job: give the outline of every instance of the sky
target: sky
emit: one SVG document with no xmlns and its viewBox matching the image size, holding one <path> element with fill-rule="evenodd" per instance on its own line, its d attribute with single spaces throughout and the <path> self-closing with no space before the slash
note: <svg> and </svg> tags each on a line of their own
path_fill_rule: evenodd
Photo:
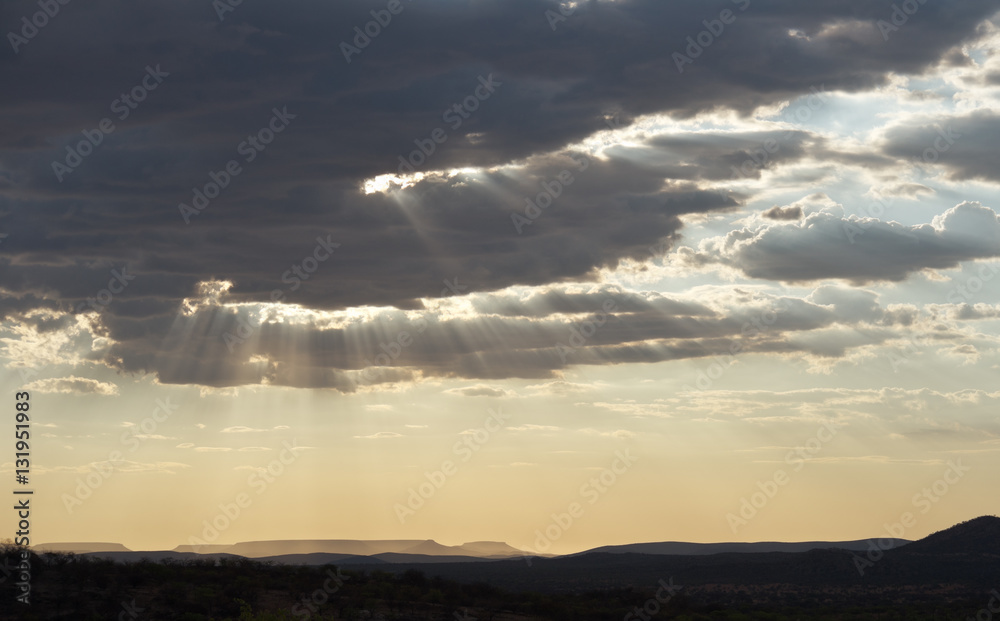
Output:
<svg viewBox="0 0 1000 621">
<path fill-rule="evenodd" d="M 30 481 L 16 484 L 12 415 L 0 469 L 11 490 L 32 488 L 31 542 L 110 541 L 141 549 L 272 539 L 433 539 L 448 545 L 491 539 L 533 552 L 568 553 L 602 545 L 649 541 L 800 541 L 922 536 L 997 509 L 1000 384 L 1000 16 L 992 1 L 750 0 L 503 0 L 40 2 L 17 0 L 0 5 L 0 135 L 0 379 L 10 409 L 24 390 L 30 394 Z M 8 510 L 2 538 L 18 527 Z"/>
</svg>

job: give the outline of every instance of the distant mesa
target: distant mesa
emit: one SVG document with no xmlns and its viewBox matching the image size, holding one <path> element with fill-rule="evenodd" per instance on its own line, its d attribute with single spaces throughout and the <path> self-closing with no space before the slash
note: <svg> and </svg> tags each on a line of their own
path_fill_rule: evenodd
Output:
<svg viewBox="0 0 1000 621">
<path fill-rule="evenodd" d="M 117 543 L 91 542 L 58 542 L 54 543 L 39 544 L 31 547 L 34 552 L 39 553 L 51 552 L 54 553 L 71 553 L 78 554 L 102 552 L 131 552 L 131 550 L 122 545 Z"/>
<path fill-rule="evenodd" d="M 492 542 L 484 541 L 467 543 L 460 546 L 445 546 L 433 540 L 273 540 L 244 542 L 231 545 L 179 546 L 172 551 L 181 553 L 190 552 L 215 554 L 222 553 L 242 556 L 248 558 L 263 558 L 281 556 L 320 554 L 371 557 L 390 554 L 411 556 L 497 558 L 507 558 L 526 554 L 502 542 Z"/>
<path fill-rule="evenodd" d="M 170 551 L 135 552 L 118 543 L 69 542 L 49 543 L 32 546 L 36 553 L 54 552 L 99 555 L 119 561 L 194 557 L 240 557 L 272 561 L 283 564 L 319 565 L 328 563 L 357 564 L 480 563 L 538 555 L 522 551 L 502 542 L 477 541 L 455 546 L 443 545 L 433 540 L 335 540 L 280 540 L 243 542 L 234 544 L 180 545 Z M 873 539 L 851 541 L 690 543 L 673 541 L 604 546 L 565 556 L 579 558 L 592 555 L 697 556 L 766 553 L 799 553 L 824 550 L 868 553 Z M 893 554 L 900 554 L 915 561 L 920 557 L 966 555 L 1000 557 L 1000 516 L 983 516 L 959 524 L 914 542 L 904 539 L 877 538 L 880 550 L 899 549 Z"/>
<path fill-rule="evenodd" d="M 462 544 L 459 548 L 468 552 L 473 555 L 502 558 L 502 557 L 523 556 L 525 552 L 502 542 L 478 541 Z"/>
</svg>

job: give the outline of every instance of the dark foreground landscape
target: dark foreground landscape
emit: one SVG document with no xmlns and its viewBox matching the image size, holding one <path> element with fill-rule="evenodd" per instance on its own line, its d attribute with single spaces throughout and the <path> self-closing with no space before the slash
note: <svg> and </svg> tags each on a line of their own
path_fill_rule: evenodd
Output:
<svg viewBox="0 0 1000 621">
<path fill-rule="evenodd" d="M 31 606 L 18 603 L 17 567 L 22 549 L 7 545 L 3 550 L 6 563 L 0 594 L 0 619 L 144 620 L 175 619 L 187 621 L 327 619 L 578 620 L 858 619 L 954 620 L 999 618 L 1000 610 L 1000 517 L 981 517 L 893 549 L 880 550 L 878 540 L 872 540 L 868 550 L 816 549 L 802 552 L 730 553 L 690 555 L 596 552 L 563 557 L 461 562 L 392 563 L 354 556 L 337 565 L 291 565 L 227 555 L 169 557 L 122 562 L 97 554 L 31 553 Z"/>
</svg>

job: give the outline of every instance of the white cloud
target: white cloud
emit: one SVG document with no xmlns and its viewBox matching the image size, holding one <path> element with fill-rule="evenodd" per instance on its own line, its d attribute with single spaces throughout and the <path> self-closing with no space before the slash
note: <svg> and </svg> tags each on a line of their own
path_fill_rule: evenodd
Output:
<svg viewBox="0 0 1000 621">
<path fill-rule="evenodd" d="M 42 393 L 57 393 L 82 395 L 89 394 L 104 396 L 116 396 L 120 393 L 117 385 L 92 379 L 70 376 L 68 377 L 37 380 L 25 386 L 26 390 Z"/>
</svg>

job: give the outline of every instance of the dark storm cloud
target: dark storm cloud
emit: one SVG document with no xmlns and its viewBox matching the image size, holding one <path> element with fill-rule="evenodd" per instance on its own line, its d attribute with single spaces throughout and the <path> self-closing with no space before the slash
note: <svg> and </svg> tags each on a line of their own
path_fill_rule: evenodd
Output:
<svg viewBox="0 0 1000 621">
<path fill-rule="evenodd" d="M 565 147 L 605 128 L 611 110 L 619 121 L 658 111 L 682 117 L 718 107 L 749 114 L 755 107 L 809 94 L 814 87 L 854 91 L 882 84 L 890 73 L 916 72 L 952 52 L 996 6 L 986 0 L 926 5 L 885 42 L 875 25 L 890 9 L 864 0 L 802 2 L 755 0 L 681 75 L 672 57 L 733 2 L 586 2 L 553 30 L 544 14 L 558 5 L 544 0 L 403 1 L 403 8 L 348 64 L 341 48 L 385 5 L 368 2 L 244 2 L 220 20 L 211 2 L 188 0 L 136 3 L 102 0 L 67 4 L 23 44 L 0 46 L 0 76 L 9 87 L 0 103 L 0 214 L 5 238 L 0 248 L 0 314 L 17 317 L 34 307 L 102 310 L 102 328 L 120 347 L 127 366 L 177 373 L 153 362 L 182 302 L 201 281 L 230 280 L 230 300 L 267 301 L 275 290 L 289 303 L 328 309 L 374 304 L 419 309 L 419 298 L 590 278 L 596 269 L 667 248 L 682 228 L 680 216 L 736 208 L 745 198 L 703 186 L 702 182 L 728 178 L 766 135 L 711 136 L 650 140 L 643 158 L 624 150 L 581 166 Z M 401 155 L 419 172 L 518 163 L 470 178 L 431 176 L 398 194 L 362 194 L 362 180 L 399 169 Z M 171 375 L 209 384 L 287 379 L 280 362 L 266 373 L 253 366 L 223 372 L 194 363 L 200 374 Z M 565 173 L 573 177 L 539 216 L 517 231 L 510 220 Z M 4 2 L 0 8 L 0 30 L 17 34 L 38 9 L 36 2 Z M 820 143 L 798 132 L 788 135 L 769 166 L 799 159 Z M 228 186 L 186 224 L 178 210 L 214 179 Z M 285 276 L 315 254 L 319 238 L 341 244 L 306 280 Z M 347 378 L 331 378 L 325 367 L 294 381 L 346 385 Z M 127 267 L 134 279 L 113 286 L 111 271 Z M 279 130 L 261 149 L 250 138 Z M 462 285 L 450 292 L 443 283 L 457 278 Z M 99 144 L 79 155 L 81 140 Z M 35 321 L 44 330 L 57 326 L 47 319 Z M 411 157 L 421 144 L 431 155 Z"/>
<path fill-rule="evenodd" d="M 122 226 L 120 215 L 98 209 L 89 214 L 70 211 L 31 241 L 51 249 L 28 251 L 16 267 L 0 272 L 0 287 L 15 291 L 56 291 L 75 308 L 109 287 L 115 269 L 127 269 L 132 278 L 109 307 L 112 313 L 158 313 L 163 309 L 154 301 L 138 304 L 140 297 L 178 300 L 192 293 L 194 283 L 215 278 L 233 281 L 232 299 L 239 301 L 270 301 L 272 291 L 279 291 L 280 300 L 317 308 L 338 308 L 358 304 L 414 306 L 418 297 L 438 297 L 446 280 L 458 279 L 461 292 L 588 278 L 597 267 L 615 265 L 622 258 L 646 259 L 661 239 L 672 236 L 682 227 L 678 216 L 739 207 L 740 202 L 729 193 L 706 191 L 684 181 L 665 189 L 658 171 L 617 160 L 601 161 L 577 156 L 548 158 L 521 172 L 485 172 L 474 178 L 436 176 L 417 183 L 400 195 L 364 194 L 356 187 L 329 187 L 322 198 L 331 204 L 307 213 L 285 210 L 280 199 L 271 211 L 263 198 L 249 197 L 246 213 L 227 204 L 212 204 L 185 226 L 175 208 L 168 211 L 179 224 L 111 235 L 110 230 Z M 526 212 L 529 200 L 536 204 L 543 193 L 553 202 L 544 212 Z M 572 174 L 572 183 L 564 186 L 558 179 L 564 171 Z M 141 247 L 130 242 L 136 235 L 147 237 Z M 300 206 L 319 199 L 302 194 Z M 517 226 L 511 220 L 515 214 L 527 221 Z"/>
<path fill-rule="evenodd" d="M 715 180 L 727 180 L 735 178 L 760 178 L 762 170 L 772 169 L 779 165 L 798 161 L 810 153 L 822 148 L 822 140 L 813 136 L 806 131 L 782 131 L 734 133 L 702 132 L 685 136 L 670 135 L 657 137 L 649 141 L 647 158 L 655 162 L 665 175 L 675 178 L 685 178 Z M 628 149 L 609 149 L 610 154 L 628 155 Z"/>
<path fill-rule="evenodd" d="M 473 379 L 550 378 L 569 366 L 674 360 L 703 357 L 729 352 L 735 341 L 741 341 L 741 352 L 823 352 L 814 345 L 795 345 L 788 340 L 790 334 L 833 326 L 841 317 L 872 323 L 884 322 L 885 315 L 876 308 L 867 309 L 864 318 L 850 311 L 859 307 L 857 295 L 835 289 L 824 293 L 815 302 L 739 291 L 715 310 L 691 301 L 650 294 L 644 298 L 612 286 L 580 292 L 552 290 L 523 300 L 512 294 L 475 294 L 476 309 L 503 309 L 505 314 L 455 315 L 437 309 L 407 313 L 393 310 L 335 325 L 316 317 L 295 322 L 260 319 L 253 308 L 200 304 L 189 314 L 173 319 L 161 346 L 151 348 L 148 335 L 135 329 L 146 324 L 109 315 L 93 316 L 97 323 L 122 338 L 106 352 L 105 363 L 126 372 L 154 373 L 162 383 L 195 383 L 219 387 L 263 383 L 354 391 L 360 386 L 409 381 L 419 377 L 457 377 Z"/>
<path fill-rule="evenodd" d="M 485 315 L 493 314 L 511 317 L 542 317 L 553 314 L 570 314 L 587 313 L 599 308 L 609 295 L 598 291 L 569 291 L 561 289 L 550 289 L 546 291 L 534 292 L 526 298 L 517 298 L 502 295 L 478 296 L 472 299 L 473 308 L 478 312 Z M 712 316 L 715 312 L 703 305 L 687 301 L 673 299 L 653 292 L 638 293 L 623 291 L 614 293 L 615 305 L 620 311 L 635 314 L 667 314 L 693 316 Z"/>
<path fill-rule="evenodd" d="M 882 149 L 889 155 L 924 164 L 938 164 L 949 170 L 951 178 L 956 180 L 979 179 L 1000 183 L 1000 150 L 996 149 L 1000 141 L 1000 114 L 992 111 L 978 111 L 966 115 L 935 118 L 933 122 L 919 125 L 897 127 L 887 133 Z"/>
</svg>

